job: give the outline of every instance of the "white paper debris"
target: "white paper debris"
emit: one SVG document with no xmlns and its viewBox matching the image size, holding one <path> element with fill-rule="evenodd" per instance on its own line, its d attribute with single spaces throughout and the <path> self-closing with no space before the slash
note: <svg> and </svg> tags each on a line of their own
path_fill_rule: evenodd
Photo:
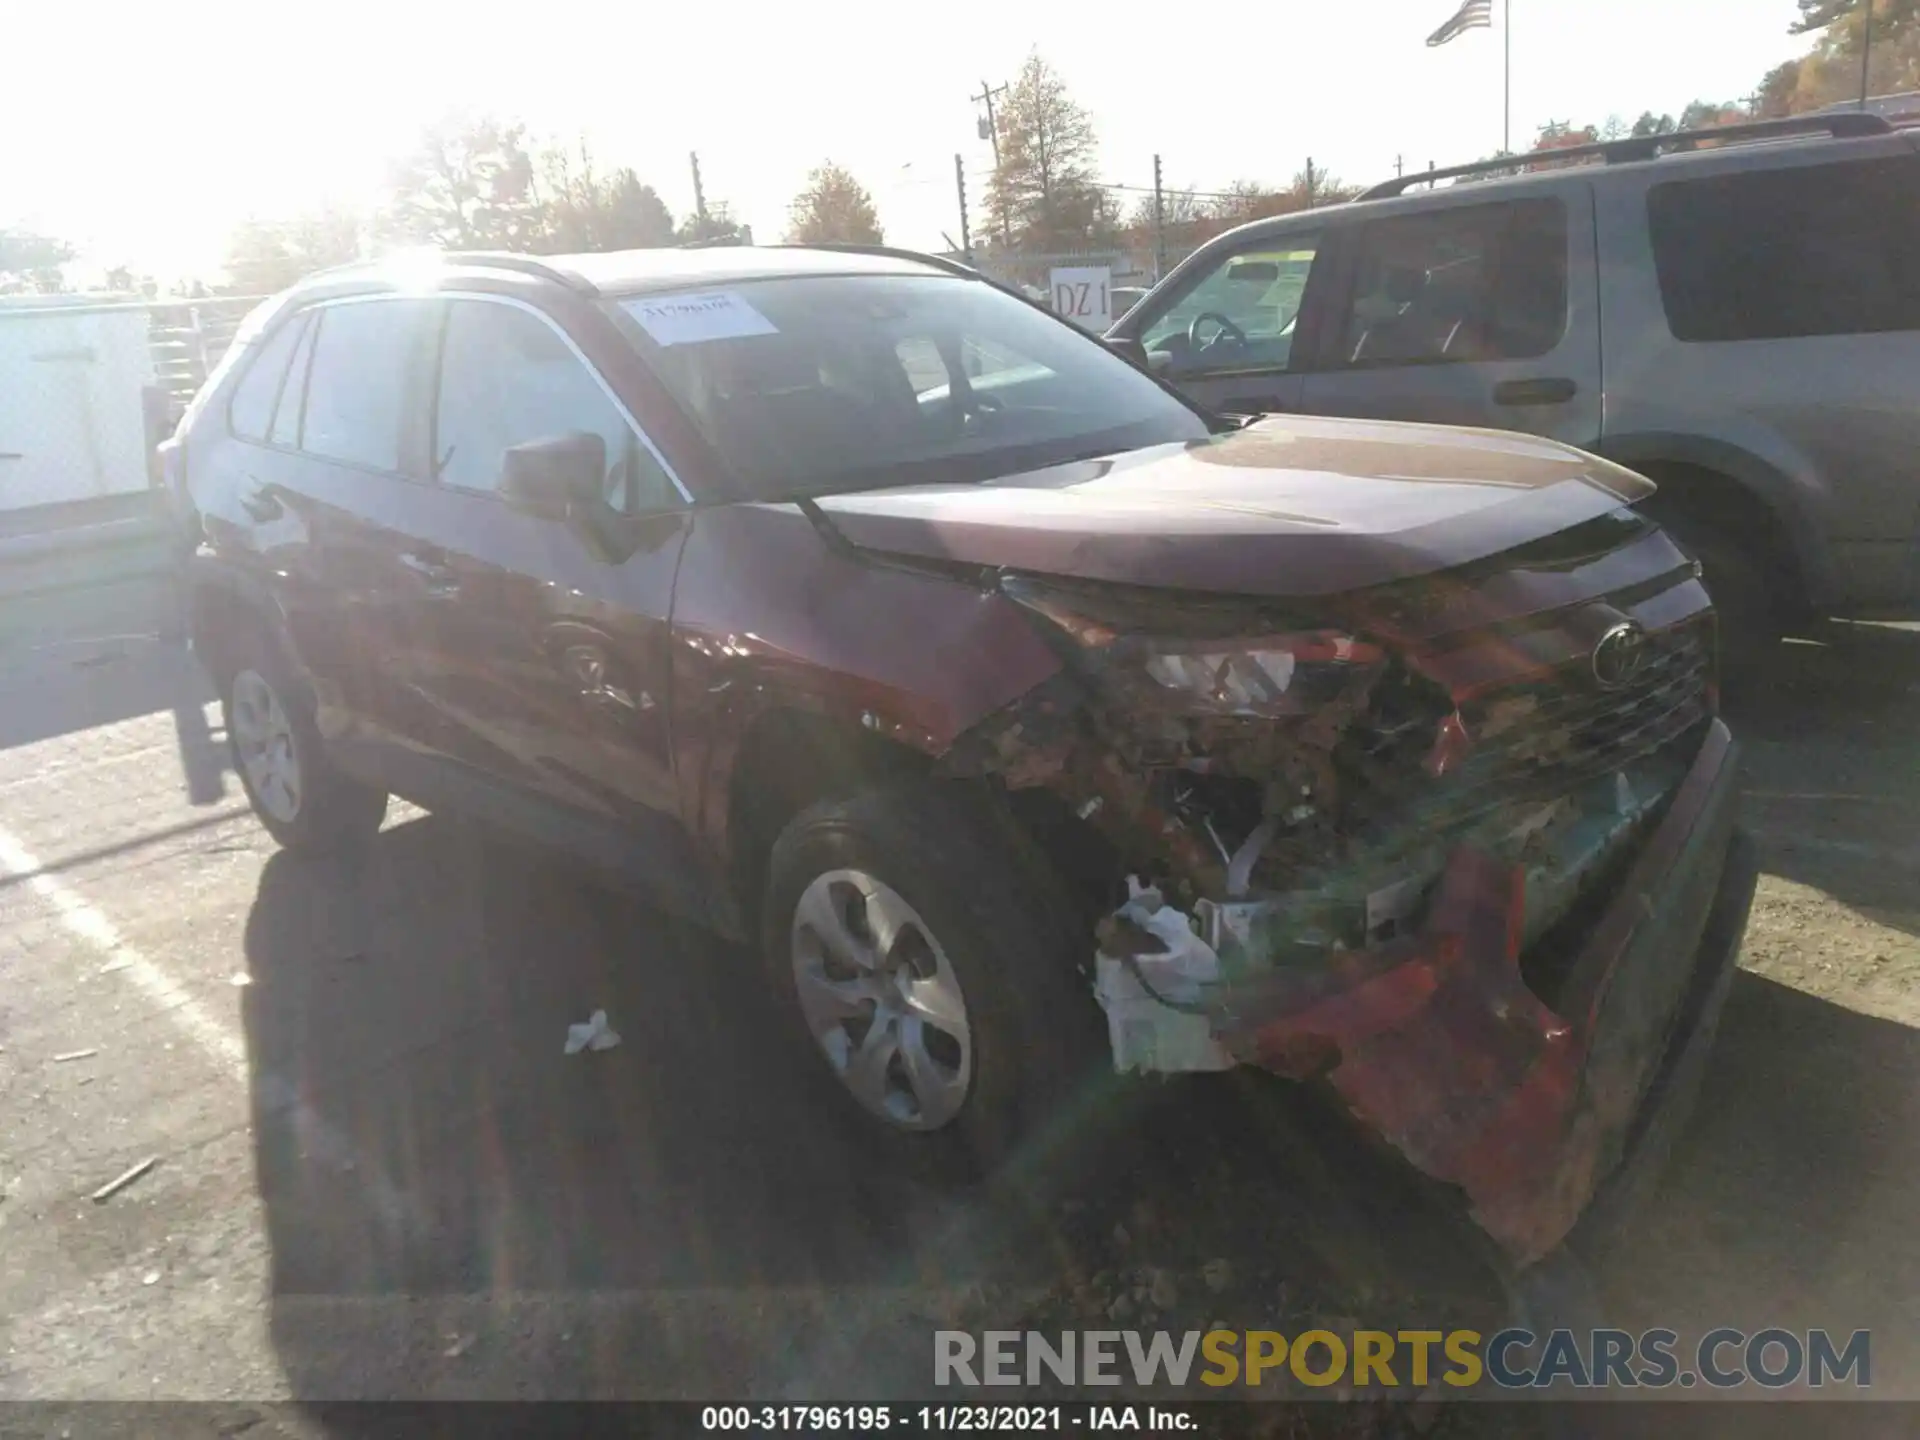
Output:
<svg viewBox="0 0 1920 1440">
<path fill-rule="evenodd" d="M 569 1026 L 564 1054 L 572 1055 L 584 1050 L 603 1051 L 616 1047 L 621 1043 L 619 1035 L 610 1028 L 604 1010 L 595 1010 L 587 1022 Z"/>
<path fill-rule="evenodd" d="M 1206 1016 L 1161 1005 L 1155 993 L 1179 1005 L 1197 1004 L 1220 978 L 1219 955 L 1194 932 L 1186 914 L 1165 903 L 1157 889 L 1142 887 L 1134 876 L 1128 879 L 1131 900 L 1116 913 L 1158 938 L 1167 947 L 1164 952 L 1134 955 L 1132 962 L 1096 952 L 1096 996 L 1107 1016 L 1115 1070 L 1163 1073 L 1225 1070 L 1236 1063 L 1214 1037 Z"/>
<path fill-rule="evenodd" d="M 664 346 L 777 334 L 778 328 L 741 296 L 733 292 L 710 292 L 701 294 L 665 296 L 628 302 L 625 308 L 659 345 Z"/>
</svg>

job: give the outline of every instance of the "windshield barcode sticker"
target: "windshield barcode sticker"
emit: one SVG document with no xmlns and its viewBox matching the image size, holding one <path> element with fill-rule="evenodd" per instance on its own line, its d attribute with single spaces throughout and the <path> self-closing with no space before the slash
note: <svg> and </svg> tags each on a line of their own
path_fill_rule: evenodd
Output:
<svg viewBox="0 0 1920 1440">
<path fill-rule="evenodd" d="M 776 334 L 778 328 L 737 293 L 731 292 L 713 292 L 628 301 L 625 308 L 660 346 L 668 346 Z"/>
</svg>

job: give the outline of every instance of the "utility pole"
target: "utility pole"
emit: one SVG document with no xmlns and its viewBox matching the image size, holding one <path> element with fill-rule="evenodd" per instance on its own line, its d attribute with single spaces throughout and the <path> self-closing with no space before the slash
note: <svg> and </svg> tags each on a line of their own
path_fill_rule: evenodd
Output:
<svg viewBox="0 0 1920 1440">
<path fill-rule="evenodd" d="M 696 238 L 703 239 L 707 238 L 707 213 L 705 205 L 699 161 L 697 152 L 690 152 L 692 179 L 695 201 L 696 225 Z"/>
<path fill-rule="evenodd" d="M 983 137 L 991 140 L 994 155 L 995 177 L 999 179 L 1001 164 L 1001 154 L 998 139 L 997 117 L 994 108 L 995 97 L 1007 93 L 1009 88 L 1005 83 L 996 88 L 991 86 L 983 79 L 981 92 L 977 95 L 969 97 L 975 104 L 984 104 L 986 110 L 985 133 Z M 1004 250 L 1011 251 L 1009 218 L 1003 207 L 1001 217 L 1002 241 Z"/>
<path fill-rule="evenodd" d="M 1165 268 L 1165 222 L 1161 156 L 1157 152 L 1153 158 L 1154 270 L 1155 284 L 1160 280 Z"/>
<path fill-rule="evenodd" d="M 984 104 L 986 111 L 986 133 L 981 137 L 990 139 L 993 147 L 996 171 L 1000 163 L 1000 152 L 998 143 L 997 122 L 994 109 L 994 100 L 996 96 L 1005 94 L 1009 87 L 1004 84 L 997 88 L 990 87 L 983 79 L 981 94 L 969 97 L 975 104 Z"/>
<path fill-rule="evenodd" d="M 1403 155 L 1396 155 L 1395 167 L 1396 173 L 1396 177 L 1402 177 L 1404 174 Z"/>
<path fill-rule="evenodd" d="M 973 260 L 969 229 L 965 173 L 963 156 L 957 152 L 954 157 L 962 251 L 969 265 Z"/>
<path fill-rule="evenodd" d="M 1305 184 L 1307 209 L 1315 208 L 1314 166 L 1311 157 L 1307 157 L 1305 164 Z"/>
<path fill-rule="evenodd" d="M 1869 96 L 1869 69 L 1871 53 L 1873 25 L 1873 0 L 1858 0 L 1863 16 L 1863 35 L 1859 106 L 1863 112 L 1867 109 Z"/>
</svg>

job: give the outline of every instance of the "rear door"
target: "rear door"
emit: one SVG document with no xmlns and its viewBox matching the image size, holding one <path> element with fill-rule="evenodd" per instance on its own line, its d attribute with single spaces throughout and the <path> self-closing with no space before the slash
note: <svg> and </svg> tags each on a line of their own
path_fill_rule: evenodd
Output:
<svg viewBox="0 0 1920 1440">
<path fill-rule="evenodd" d="M 309 530 L 315 585 L 290 618 L 297 642 L 323 683 L 323 701 L 332 701 L 356 730 L 415 749 L 432 750 L 441 743 L 438 717 L 422 701 L 408 671 L 414 578 L 400 563 L 418 519 L 417 497 L 426 468 L 426 381 L 432 300 L 379 294 L 323 301 L 311 309 L 276 407 L 268 444 L 284 456 L 280 470 Z M 269 509 L 277 496 L 258 497 Z"/>
<path fill-rule="evenodd" d="M 1213 410 L 1230 414 L 1278 412 L 1299 409 L 1304 346 L 1299 344 L 1310 284 L 1319 287 L 1324 229 L 1307 222 L 1280 235 L 1264 234 L 1229 247 L 1144 301 L 1125 317 L 1126 331 L 1142 340 L 1155 371 Z"/>
<path fill-rule="evenodd" d="M 1590 187 L 1580 180 L 1491 200 L 1452 195 L 1342 228 L 1319 354 L 1304 381 L 1300 405 L 1310 413 L 1520 430 L 1593 449 L 1601 435 L 1601 349 Z"/>
</svg>

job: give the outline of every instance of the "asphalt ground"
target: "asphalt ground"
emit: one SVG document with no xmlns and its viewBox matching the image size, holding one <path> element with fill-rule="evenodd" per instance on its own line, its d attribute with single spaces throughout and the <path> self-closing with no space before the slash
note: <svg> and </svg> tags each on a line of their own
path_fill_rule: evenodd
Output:
<svg viewBox="0 0 1920 1440">
<path fill-rule="evenodd" d="M 673 1397 L 846 1398 L 926 1392 L 934 1327 L 1378 1324 L 1382 1329 L 1498 1324 L 1504 1299 L 1468 1249 L 1422 1214 L 1394 1170 L 1281 1085 L 1244 1074 L 1114 1090 L 1099 1155 L 986 1194 L 948 1196 L 888 1175 L 795 1084 L 755 958 L 602 888 L 582 872 L 457 820 L 399 807 L 363 861 L 318 863 L 279 854 L 245 809 L 199 672 L 137 612 L 77 617 L 66 635 L 0 649 L 0 1398 L 43 1400 Z M 1599 1278 L 1610 1320 L 1693 1333 L 1716 1324 L 1873 1331 L 1873 1394 L 1920 1398 L 1920 1146 L 1920 632 L 1843 625 L 1782 651 L 1774 676 L 1733 717 L 1748 754 L 1748 811 L 1766 873 L 1696 1119 L 1622 1253 Z M 622 1045 L 566 1057 L 567 1027 L 605 1008 Z M 93 1192 L 147 1159 L 153 1166 L 104 1201 Z"/>
</svg>

